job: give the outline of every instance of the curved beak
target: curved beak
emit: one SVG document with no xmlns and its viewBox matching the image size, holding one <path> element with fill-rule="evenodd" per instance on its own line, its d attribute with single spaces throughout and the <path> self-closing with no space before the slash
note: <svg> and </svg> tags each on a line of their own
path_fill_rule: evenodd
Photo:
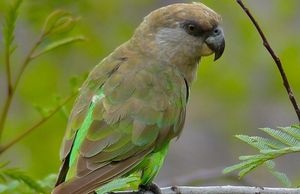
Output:
<svg viewBox="0 0 300 194">
<path fill-rule="evenodd" d="M 210 49 L 215 53 L 215 56 L 214 61 L 218 60 L 223 54 L 225 49 L 225 42 L 223 30 L 221 27 L 216 27 L 212 33 L 205 41 L 205 42 Z"/>
</svg>

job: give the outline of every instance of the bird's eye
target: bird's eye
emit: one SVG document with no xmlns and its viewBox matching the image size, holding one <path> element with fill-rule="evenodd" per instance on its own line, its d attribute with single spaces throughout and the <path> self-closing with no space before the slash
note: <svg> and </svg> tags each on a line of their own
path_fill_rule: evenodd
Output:
<svg viewBox="0 0 300 194">
<path fill-rule="evenodd" d="M 189 32 L 194 32 L 196 28 L 195 25 L 191 24 L 189 24 L 188 27 Z"/>
<path fill-rule="evenodd" d="M 182 26 L 185 31 L 190 35 L 195 36 L 200 36 L 204 33 L 203 32 L 200 25 L 198 23 L 191 21 L 186 21 Z"/>
</svg>

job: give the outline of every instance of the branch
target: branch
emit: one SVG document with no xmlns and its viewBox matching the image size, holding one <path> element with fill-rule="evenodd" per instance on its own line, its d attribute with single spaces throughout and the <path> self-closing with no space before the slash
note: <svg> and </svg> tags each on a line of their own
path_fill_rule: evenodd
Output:
<svg viewBox="0 0 300 194">
<path fill-rule="evenodd" d="M 235 186 L 217 186 L 199 187 L 173 186 L 171 187 L 161 188 L 162 194 L 242 194 L 240 193 L 247 194 L 284 194 L 288 193 L 289 194 L 300 194 L 300 189 L 294 188 L 279 188 L 257 187 Z M 126 191 L 122 192 L 116 192 L 113 194 L 151 194 L 153 193 L 147 191 L 143 193 L 135 191 Z"/>
<path fill-rule="evenodd" d="M 267 49 L 276 64 L 281 76 L 282 80 L 283 80 L 283 84 L 288 94 L 290 100 L 293 106 L 298 118 L 298 119 L 300 123 L 300 110 L 296 100 L 293 93 L 287 77 L 284 70 L 283 66 L 280 59 L 274 51 L 270 45 L 264 33 L 258 23 L 253 16 L 249 10 L 244 4 L 242 1 L 243 0 L 237 0 L 237 2 L 248 16 L 252 22 L 258 32 L 262 38 L 264 47 Z"/>
<path fill-rule="evenodd" d="M 12 101 L 13 97 L 15 93 L 21 78 L 25 70 L 30 62 L 40 55 L 55 49 L 61 46 L 75 42 L 80 41 L 86 39 L 83 37 L 71 37 L 67 39 L 56 42 L 56 44 L 49 45 L 43 50 L 36 54 L 36 51 L 43 41 L 51 35 L 66 32 L 71 30 L 79 19 L 72 16 L 72 15 L 62 10 L 58 10 L 53 12 L 48 16 L 46 20 L 42 31 L 37 40 L 26 56 L 17 75 L 14 83 L 12 83 L 11 76 L 10 64 L 10 60 L 9 55 L 11 51 L 9 43 L 6 48 L 7 52 L 6 55 L 6 68 L 8 87 L 8 95 L 4 103 L 4 107 L 0 117 L 0 142 L 5 125 L 7 117 Z M 14 37 L 12 31 L 16 19 L 17 18 L 13 15 L 13 22 L 9 23 L 11 28 L 9 28 L 9 37 L 7 42 L 11 43 Z M 18 7 L 19 3 L 20 5 L 21 0 L 19 0 L 16 7 L 12 10 L 15 11 Z M 11 14 L 16 14 L 14 12 Z"/>
<path fill-rule="evenodd" d="M 18 10 L 22 2 L 22 0 L 18 0 L 13 3 L 8 12 L 8 15 L 6 16 L 6 20 L 3 26 L 3 36 L 5 47 L 4 53 L 5 63 L 5 72 L 7 80 L 7 96 L 4 105 L 3 109 L 0 116 L 0 138 L 1 140 L 1 136 L 5 123 L 8 112 L 12 100 L 13 86 L 12 82 L 11 61 L 11 56 L 14 51 L 16 47 L 14 45 L 13 47 L 14 39 L 14 34 L 16 22 L 18 15 Z"/>
<path fill-rule="evenodd" d="M 0 143 L 5 124 L 9 109 L 10 108 L 13 97 L 16 91 L 16 89 L 23 74 L 30 61 L 32 60 L 32 55 L 33 57 L 34 52 L 41 43 L 43 38 L 45 37 L 41 36 L 40 37 L 29 52 L 25 58 L 24 62 L 22 63 L 21 68 L 16 78 L 16 80 L 14 84 L 10 83 L 8 95 L 6 101 L 5 101 L 3 110 L 1 115 L 0 122 Z M 5 59 L 8 60 L 9 63 L 9 59 Z M 10 77 L 9 79 L 11 79 Z"/>
<path fill-rule="evenodd" d="M 11 71 L 11 63 L 10 61 L 11 49 L 9 45 L 8 48 L 5 49 L 5 63 L 6 69 L 7 85 L 7 94 L 8 96 L 11 95 L 12 90 L 12 86 Z"/>
<path fill-rule="evenodd" d="M 75 93 L 66 98 L 66 100 L 64 101 L 57 107 L 45 117 L 43 118 L 38 122 L 34 125 L 23 132 L 16 137 L 8 143 L 0 147 L 0 155 L 12 146 L 21 140 L 37 128 L 43 124 L 51 118 L 64 106 L 76 95 L 77 95 L 77 92 L 75 92 Z"/>
<path fill-rule="evenodd" d="M 35 43 L 25 58 L 24 62 L 22 63 L 21 68 L 18 74 L 17 74 L 15 83 L 13 89 L 13 91 L 15 91 L 24 72 L 24 71 L 28 65 L 32 60 L 33 59 L 33 55 L 35 51 L 42 42 L 44 38 L 44 35 L 42 34 Z"/>
<path fill-rule="evenodd" d="M 230 180 L 243 185 L 254 185 L 247 180 L 243 179 L 238 179 L 238 176 L 235 174 L 230 174 L 224 175 L 222 172 L 225 167 L 217 167 L 219 168 L 207 169 L 203 169 L 197 170 L 189 174 L 184 175 L 172 178 L 170 180 L 166 180 L 159 183 L 162 185 L 196 185 L 203 184 L 214 181 L 223 179 Z"/>
<path fill-rule="evenodd" d="M 2 132 L 4 128 L 5 124 L 5 123 L 9 109 L 10 106 L 12 101 L 12 98 L 14 94 L 12 82 L 11 75 L 11 70 L 10 65 L 11 67 L 10 60 L 10 46 L 8 46 L 5 50 L 5 64 L 6 68 L 7 86 L 7 96 L 4 105 L 2 113 L 1 111 L 0 120 L 0 139 L 1 141 Z"/>
</svg>

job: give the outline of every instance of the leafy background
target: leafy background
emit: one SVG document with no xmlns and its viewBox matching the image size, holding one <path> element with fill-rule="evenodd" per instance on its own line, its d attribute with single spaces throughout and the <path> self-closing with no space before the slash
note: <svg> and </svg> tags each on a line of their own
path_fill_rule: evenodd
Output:
<svg viewBox="0 0 300 194">
<path fill-rule="evenodd" d="M 184 178 L 197 172 L 206 175 L 204 179 L 200 179 L 197 184 L 213 185 L 218 184 L 247 184 L 263 186 L 279 186 L 278 182 L 263 168 L 253 173 L 243 182 L 227 177 L 222 177 L 222 168 L 237 162 L 237 158 L 241 153 L 252 154 L 254 150 L 236 140 L 232 135 L 237 134 L 264 135 L 256 128 L 267 127 L 287 126 L 297 122 L 295 115 L 282 86 L 281 80 L 273 62 L 261 44 L 261 41 L 249 20 L 233 0 L 214 1 L 210 0 L 201 0 L 223 16 L 223 25 L 226 36 L 226 51 L 222 59 L 214 63 L 212 57 L 204 58 L 201 63 L 197 80 L 193 85 L 190 100 L 187 111 L 187 118 L 185 128 L 180 139 L 172 144 L 168 157 L 157 181 L 160 185 L 166 185 L 184 182 Z M 56 96 L 66 96 L 71 92 L 70 79 L 74 76 L 80 76 L 85 74 L 104 57 L 120 44 L 129 39 L 135 28 L 150 11 L 170 3 L 191 1 L 159 0 L 137 0 L 125 1 L 121 0 L 103 1 L 90 0 L 82 1 L 60 0 L 43 0 L 39 1 L 27 0 L 22 3 L 16 31 L 16 41 L 18 45 L 18 49 L 13 59 L 14 64 L 20 62 L 36 38 L 47 15 L 55 9 L 65 9 L 81 17 L 77 27 L 67 35 L 83 34 L 88 37 L 88 41 L 61 48 L 34 61 L 27 69 L 16 94 L 6 127 L 4 135 L 4 142 L 8 141 L 28 127 L 35 123 L 40 117 L 39 113 L 33 107 L 37 105 L 44 107 L 56 107 Z M 300 41 L 299 37 L 300 29 L 300 0 L 252 0 L 246 2 L 253 11 L 269 37 L 271 43 L 281 58 L 295 93 L 296 97 L 300 98 L 300 81 L 299 77 L 300 67 Z M 64 113 L 60 112 L 45 124 L 19 143 L 0 156 L 0 161 L 11 161 L 10 166 L 23 168 L 30 176 L 40 179 L 51 173 L 56 173 L 60 164 L 58 155 L 67 119 Z M 277 160 L 277 168 L 287 173 L 294 183 L 299 185 L 300 181 L 299 169 L 296 165 L 300 163 L 299 155 L 294 155 Z M 6 94 L 2 92 L 5 85 L 5 78 L 3 60 L 3 45 L 0 49 L 1 62 L 0 67 L 0 105 L 2 106 Z M 0 19 L 3 23 L 10 0 L 0 0 Z M 13 71 L 18 70 L 19 66 L 15 65 Z M 70 102 L 68 109 L 72 106 Z"/>
</svg>

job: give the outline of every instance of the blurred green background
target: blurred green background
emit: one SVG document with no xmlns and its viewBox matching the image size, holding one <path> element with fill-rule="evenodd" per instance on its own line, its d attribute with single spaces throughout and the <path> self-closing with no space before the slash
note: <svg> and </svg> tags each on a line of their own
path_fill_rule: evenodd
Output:
<svg viewBox="0 0 300 194">
<path fill-rule="evenodd" d="M 235 139 L 232 135 L 237 134 L 262 135 L 256 128 L 263 127 L 273 127 L 290 125 L 297 122 L 293 109 L 283 88 L 279 74 L 272 60 L 263 47 L 259 37 L 248 19 L 234 0 L 201 0 L 206 4 L 222 15 L 224 30 L 226 34 L 226 50 L 224 56 L 221 60 L 214 62 L 212 57 L 202 59 L 197 80 L 192 86 L 191 97 L 187 110 L 187 118 L 184 130 L 180 139 L 172 144 L 168 157 L 157 181 L 160 185 L 175 184 L 188 184 L 184 182 L 195 175 L 203 178 L 197 184 L 211 185 L 216 184 L 247 184 L 263 186 L 278 186 L 279 184 L 265 169 L 261 168 L 246 178 L 246 182 L 241 182 L 227 178 L 220 178 L 223 168 L 237 162 L 238 155 L 256 153 L 253 149 Z M 13 72 L 18 71 L 18 65 L 36 38 L 47 15 L 55 9 L 65 9 L 80 17 L 80 21 L 76 27 L 70 34 L 82 34 L 88 37 L 88 41 L 61 48 L 42 57 L 32 63 L 26 71 L 16 94 L 9 116 L 4 135 L 4 142 L 8 141 L 16 135 L 36 122 L 40 117 L 39 113 L 32 107 L 36 104 L 45 107 L 55 107 L 55 96 L 66 96 L 72 91 L 69 82 L 71 77 L 84 74 L 92 69 L 94 65 L 129 38 L 144 16 L 156 8 L 173 3 L 192 1 L 152 0 L 112 0 L 108 1 L 90 0 L 81 1 L 63 0 L 27 0 L 22 3 L 16 31 L 16 38 L 18 49 L 13 59 Z M 248 0 L 247 3 L 252 10 L 268 36 L 272 45 L 278 53 L 281 58 L 296 96 L 300 101 L 300 0 Z M 21 167 L 34 177 L 41 178 L 51 173 L 57 173 L 60 164 L 59 157 L 59 150 L 67 120 L 63 113 L 59 113 L 44 125 L 2 155 L 0 161 L 12 161 L 11 166 Z M 277 163 L 278 169 L 287 173 L 294 183 L 300 183 L 299 163 L 300 159 L 298 155 L 280 159 Z M 0 46 L 0 104 L 2 108 L 5 95 L 4 89 L 5 79 L 3 57 L 3 46 Z M 0 0 L 0 18 L 2 23 L 10 0 Z"/>
</svg>

